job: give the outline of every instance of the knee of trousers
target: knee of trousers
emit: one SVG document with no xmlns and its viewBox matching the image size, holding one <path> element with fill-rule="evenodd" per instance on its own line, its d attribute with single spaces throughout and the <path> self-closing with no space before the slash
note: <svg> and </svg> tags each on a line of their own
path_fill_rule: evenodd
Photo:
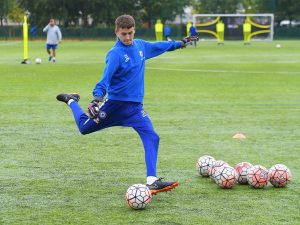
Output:
<svg viewBox="0 0 300 225">
<path fill-rule="evenodd" d="M 151 138 L 153 142 L 159 143 L 160 139 L 159 135 L 155 132 L 154 131 L 151 135 Z"/>
<path fill-rule="evenodd" d="M 83 127 L 81 127 L 80 126 L 79 131 L 82 135 L 85 135 L 91 133 L 91 131 Z"/>
</svg>

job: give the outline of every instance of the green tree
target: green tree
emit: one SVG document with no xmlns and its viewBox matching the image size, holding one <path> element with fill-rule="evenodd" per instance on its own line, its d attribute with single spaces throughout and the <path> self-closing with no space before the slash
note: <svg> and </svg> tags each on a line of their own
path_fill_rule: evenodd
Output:
<svg viewBox="0 0 300 225">
<path fill-rule="evenodd" d="M 273 3 L 275 6 L 275 19 L 277 16 L 278 20 L 288 19 L 290 20 L 299 19 L 300 17 L 300 4 L 299 0 L 278 0 Z"/>
<path fill-rule="evenodd" d="M 257 1 L 258 11 L 258 12 L 263 13 L 274 13 L 275 15 L 275 20 L 278 22 L 285 19 L 291 20 L 300 19 L 300 1 L 298 0 L 266 0 L 262 1 Z"/>
<path fill-rule="evenodd" d="M 108 26 L 113 26 L 114 24 L 114 19 L 118 16 L 124 14 L 129 14 L 133 16 L 137 19 L 139 14 L 140 6 L 137 2 L 139 1 L 134 0 L 116 0 L 112 1 L 100 0 L 94 0 L 93 4 L 92 5 L 93 10 L 91 14 L 91 16 L 93 19 L 93 25 L 102 24 L 104 24 Z"/>
<path fill-rule="evenodd" d="M 30 23 L 38 26 L 42 26 L 46 25 L 49 21 L 50 18 L 55 18 L 60 20 L 63 19 L 63 1 L 59 0 L 37 0 L 33 1 L 29 0 L 19 0 L 19 3 L 21 7 L 29 11 L 30 13 L 29 21 Z"/>
<path fill-rule="evenodd" d="M 227 1 L 221 0 L 194 0 L 192 3 L 198 14 L 199 13 L 236 13 L 236 11 L 238 8 L 238 4 L 242 2 L 239 0 L 225 0 Z"/>
<path fill-rule="evenodd" d="M 114 19 L 118 16 L 124 14 L 128 14 L 133 15 L 138 24 L 145 22 L 150 24 L 156 21 L 157 17 L 164 21 L 169 20 L 174 20 L 175 16 L 183 13 L 183 8 L 189 4 L 191 0 L 159 0 L 161 1 L 153 0 L 116 0 L 112 1 L 98 0 L 94 0 L 92 5 L 93 11 L 91 14 L 95 24 L 103 23 L 109 25 L 109 26 L 114 24 Z"/>
<path fill-rule="evenodd" d="M 11 9 L 9 10 L 8 17 L 11 21 L 21 23 L 23 20 L 25 14 L 25 10 L 22 8 L 20 6 L 17 1 L 18 0 L 13 0 L 9 1 L 11 2 Z"/>
<path fill-rule="evenodd" d="M 260 0 L 243 0 L 242 3 L 244 7 L 245 11 L 245 13 L 258 13 L 260 10 L 259 5 L 260 5 L 262 1 Z"/>
<path fill-rule="evenodd" d="M 116 0 L 112 1 L 102 0 L 34 0 L 36 1 L 28 0 L 19 0 L 20 4 L 31 13 L 29 20 L 37 25 L 45 24 L 51 16 L 58 19 L 66 26 L 71 25 L 78 25 L 78 21 L 82 20 L 83 26 L 88 26 L 88 20 L 90 16 L 93 21 L 92 25 L 96 25 L 101 24 L 109 26 L 113 25 L 116 17 L 122 14 L 129 14 L 134 16 L 137 21 L 137 23 L 145 21 L 153 22 L 157 18 L 164 20 L 173 20 L 176 15 L 182 14 L 184 6 L 189 5 L 190 0 L 159 0 L 161 1 L 153 0 Z"/>
<path fill-rule="evenodd" d="M 161 19 L 163 23 L 167 20 L 171 20 L 170 21 L 174 20 L 177 15 L 182 15 L 184 11 L 184 7 L 189 6 L 191 2 L 190 0 L 163 0 L 159 1 L 153 0 L 140 0 L 140 19 L 145 22 L 147 22 L 151 24 L 155 24 L 156 19 Z"/>
<path fill-rule="evenodd" d="M 9 0 L 0 0 L 0 25 L 3 26 L 4 22 L 4 20 L 7 20 L 7 17 L 11 8 L 11 1 Z"/>
</svg>

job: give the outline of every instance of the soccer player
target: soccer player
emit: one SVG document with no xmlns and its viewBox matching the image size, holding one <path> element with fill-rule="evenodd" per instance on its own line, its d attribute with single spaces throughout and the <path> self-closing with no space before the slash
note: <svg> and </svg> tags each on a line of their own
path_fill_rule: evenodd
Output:
<svg viewBox="0 0 300 225">
<path fill-rule="evenodd" d="M 184 47 L 193 40 L 193 37 L 187 37 L 180 41 L 149 42 L 139 39 L 134 39 L 135 31 L 135 22 L 133 17 L 129 15 L 121 15 L 115 21 L 115 32 L 117 40 L 113 48 L 107 53 L 106 60 L 106 64 L 102 78 L 95 86 L 93 93 L 94 98 L 88 106 L 88 117 L 78 104 L 80 98 L 79 94 L 60 94 L 56 96 L 57 100 L 67 103 L 73 112 L 74 118 L 79 130 L 83 134 L 87 134 L 104 129 L 109 127 L 118 126 L 132 127 L 139 135 L 144 145 L 147 178 L 146 182 L 152 194 L 170 190 L 179 185 L 177 181 L 166 182 L 161 178 L 157 178 L 156 169 L 159 142 L 160 138 L 154 129 L 150 119 L 143 109 L 144 87 L 144 80 L 145 62 L 146 60 L 157 56 L 167 51 L 172 51 Z M 107 94 L 106 101 L 104 99 Z"/>
<path fill-rule="evenodd" d="M 171 32 L 171 28 L 166 24 L 164 28 L 164 35 L 167 41 L 171 41 L 173 39 L 170 38 Z"/>
<path fill-rule="evenodd" d="M 190 31 L 190 36 L 198 36 L 198 34 L 195 25 L 194 27 L 194 23 L 190 28 L 189 33 Z M 197 47 L 197 43 L 198 39 L 194 39 L 193 43 L 194 41 L 194 47 L 196 48 Z"/>
<path fill-rule="evenodd" d="M 49 59 L 47 60 L 51 61 L 52 60 L 55 64 L 56 60 L 56 50 L 58 46 L 58 43 L 60 43 L 62 39 L 62 35 L 60 30 L 58 26 L 56 24 L 54 19 L 52 18 L 51 18 L 48 25 L 43 29 L 43 32 L 47 32 L 46 50 L 49 55 Z M 52 48 L 52 52 L 51 54 L 51 50 Z"/>
</svg>

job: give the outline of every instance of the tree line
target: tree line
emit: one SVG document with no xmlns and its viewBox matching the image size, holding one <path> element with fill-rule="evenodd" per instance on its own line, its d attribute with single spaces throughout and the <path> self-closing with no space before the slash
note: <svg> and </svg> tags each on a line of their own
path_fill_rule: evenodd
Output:
<svg viewBox="0 0 300 225">
<path fill-rule="evenodd" d="M 105 0 L 17 0 L 0 0 L 0 25 L 2 26 L 7 19 L 21 23 L 23 19 L 24 14 L 29 14 L 29 22 L 37 26 L 42 26 L 48 23 L 50 17 L 59 20 L 61 26 L 67 27 L 70 26 L 77 26 L 92 27 L 99 26 L 108 27 L 113 26 L 115 18 L 122 14 L 129 14 L 134 16 L 138 24 L 144 24 L 145 27 L 151 27 L 159 17 L 162 21 L 173 21 L 177 15 L 183 15 L 185 7 L 190 6 L 193 8 L 193 13 L 275 13 L 275 20 L 279 21 L 285 19 L 293 20 L 300 19 L 300 0 L 115 0 L 111 1 Z"/>
</svg>

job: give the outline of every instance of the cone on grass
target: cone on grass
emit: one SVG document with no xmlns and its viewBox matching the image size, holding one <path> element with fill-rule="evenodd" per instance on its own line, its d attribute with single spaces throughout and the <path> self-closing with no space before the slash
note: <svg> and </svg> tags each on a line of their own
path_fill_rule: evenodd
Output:
<svg viewBox="0 0 300 225">
<path fill-rule="evenodd" d="M 245 139 L 247 137 L 242 133 L 236 133 L 232 138 L 236 139 L 241 140 Z"/>
</svg>

